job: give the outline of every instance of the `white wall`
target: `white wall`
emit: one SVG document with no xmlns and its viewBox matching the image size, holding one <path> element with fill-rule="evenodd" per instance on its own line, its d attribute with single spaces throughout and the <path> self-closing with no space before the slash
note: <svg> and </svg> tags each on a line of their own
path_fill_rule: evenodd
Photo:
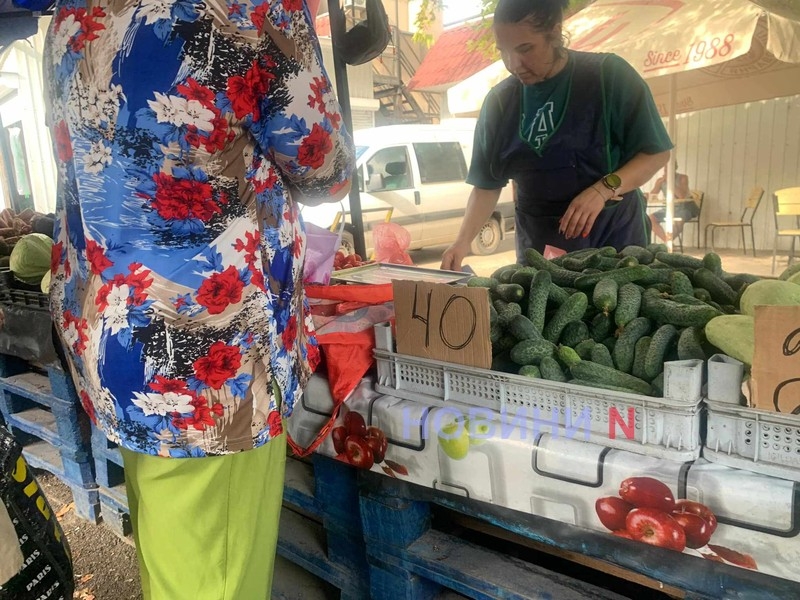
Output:
<svg viewBox="0 0 800 600">
<path fill-rule="evenodd" d="M 765 189 L 765 194 L 754 221 L 756 248 L 772 252 L 775 231 L 771 195 L 774 190 L 786 187 L 800 186 L 800 95 L 786 98 L 707 110 L 677 116 L 676 124 L 676 155 L 681 172 L 688 174 L 691 188 L 705 191 L 705 204 L 701 217 L 701 226 L 713 221 L 738 221 L 747 195 L 756 184 Z M 738 229 L 719 229 L 716 235 L 716 246 L 720 248 L 741 249 L 741 236 Z M 789 249 L 789 239 L 779 241 L 779 247 Z M 689 227 L 687 239 L 695 239 L 693 226 Z M 643 188 L 649 192 L 651 183 Z"/>
</svg>

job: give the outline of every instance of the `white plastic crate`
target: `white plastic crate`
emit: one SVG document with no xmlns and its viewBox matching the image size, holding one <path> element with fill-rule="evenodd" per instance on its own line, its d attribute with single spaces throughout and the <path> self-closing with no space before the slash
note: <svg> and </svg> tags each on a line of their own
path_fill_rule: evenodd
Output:
<svg viewBox="0 0 800 600">
<path fill-rule="evenodd" d="M 376 357 L 378 373 L 375 389 L 380 393 L 410 400 L 442 405 L 451 403 L 484 408 L 513 416 L 522 412 L 551 423 L 557 418 L 559 426 L 567 431 L 588 427 L 589 433 L 587 441 L 634 452 L 675 460 L 688 461 L 698 459 L 701 449 L 700 424 L 702 361 L 678 361 L 665 364 L 665 383 L 667 398 L 657 398 L 535 379 L 450 363 L 393 353 L 390 329 L 379 324 L 376 328 Z"/>
<path fill-rule="evenodd" d="M 800 417 L 725 403 L 706 401 L 708 417 L 707 424 L 707 435 L 703 455 L 707 460 L 729 466 L 796 481 L 800 481 Z"/>
</svg>

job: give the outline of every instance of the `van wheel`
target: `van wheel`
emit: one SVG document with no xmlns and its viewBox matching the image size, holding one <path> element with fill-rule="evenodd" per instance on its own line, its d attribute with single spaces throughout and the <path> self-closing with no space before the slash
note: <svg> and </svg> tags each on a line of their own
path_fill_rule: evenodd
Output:
<svg viewBox="0 0 800 600">
<path fill-rule="evenodd" d="M 499 247 L 501 240 L 501 233 L 500 224 L 497 218 L 493 217 L 486 222 L 472 242 L 470 248 L 472 253 L 476 255 L 486 255 L 493 254 Z"/>
</svg>

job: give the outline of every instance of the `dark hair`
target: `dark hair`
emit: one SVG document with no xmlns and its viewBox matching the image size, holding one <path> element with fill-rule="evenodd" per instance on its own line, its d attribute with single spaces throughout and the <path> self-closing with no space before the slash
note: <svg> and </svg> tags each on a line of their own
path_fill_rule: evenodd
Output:
<svg viewBox="0 0 800 600">
<path fill-rule="evenodd" d="M 535 30 L 548 31 L 562 23 L 564 10 L 568 8 L 569 0 L 499 0 L 495 9 L 493 19 L 495 23 L 509 24 L 527 21 Z"/>
</svg>

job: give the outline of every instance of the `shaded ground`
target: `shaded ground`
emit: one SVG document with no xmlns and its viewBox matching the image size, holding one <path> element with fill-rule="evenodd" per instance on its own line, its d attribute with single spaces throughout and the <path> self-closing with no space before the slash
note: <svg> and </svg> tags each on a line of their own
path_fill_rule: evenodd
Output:
<svg viewBox="0 0 800 600">
<path fill-rule="evenodd" d="M 122 540 L 106 527 L 89 523 L 76 515 L 72 506 L 72 497 L 70 489 L 54 476 L 40 470 L 37 474 L 37 479 L 53 509 L 59 518 L 72 552 L 76 586 L 75 598 L 81 600 L 142 600 L 135 549 L 132 544 Z"/>
</svg>

